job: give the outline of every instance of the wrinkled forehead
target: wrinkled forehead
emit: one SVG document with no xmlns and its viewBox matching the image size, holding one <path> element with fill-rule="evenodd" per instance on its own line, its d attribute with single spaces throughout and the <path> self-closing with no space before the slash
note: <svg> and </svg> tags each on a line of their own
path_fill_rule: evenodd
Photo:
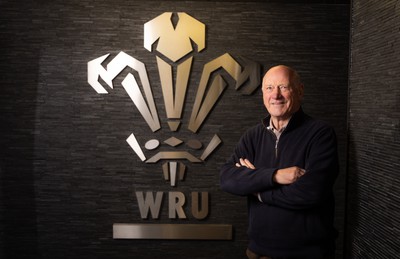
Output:
<svg viewBox="0 0 400 259">
<path fill-rule="evenodd" d="M 285 67 L 274 67 L 267 71 L 263 79 L 263 84 L 266 85 L 276 85 L 289 84 L 291 83 L 292 71 Z"/>
</svg>

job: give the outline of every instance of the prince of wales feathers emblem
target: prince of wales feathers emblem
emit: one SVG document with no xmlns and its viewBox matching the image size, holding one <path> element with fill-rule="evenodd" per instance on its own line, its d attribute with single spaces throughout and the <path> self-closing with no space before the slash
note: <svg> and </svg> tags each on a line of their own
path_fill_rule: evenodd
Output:
<svg viewBox="0 0 400 259">
<path fill-rule="evenodd" d="M 156 52 L 156 58 L 168 124 L 171 131 L 177 132 L 181 123 L 182 114 L 193 58 L 191 54 L 195 51 L 191 41 L 197 45 L 197 51 L 200 52 L 205 49 L 205 25 L 187 14 L 182 12 L 177 13 L 177 20 L 175 26 L 172 19 L 176 17 L 170 12 L 166 12 L 144 24 L 144 48 L 153 53 L 153 46 L 157 41 Z M 260 83 L 260 65 L 247 59 L 243 59 L 244 66 L 240 65 L 230 54 L 226 53 L 204 64 L 201 76 L 188 125 L 188 129 L 194 134 L 198 131 L 228 85 L 223 76 L 222 69 L 235 80 L 235 89 L 245 95 L 249 95 L 254 92 Z M 109 62 L 105 68 L 102 64 L 110 54 L 104 55 L 88 62 L 88 82 L 98 94 L 107 94 L 108 92 L 99 81 L 99 76 L 110 88 L 114 88 L 113 81 L 127 66 L 137 72 L 141 84 L 141 88 L 134 75 L 129 72 L 121 84 L 147 124 L 153 132 L 158 131 L 161 127 L 154 99 L 145 64 L 122 51 Z M 177 160 L 186 160 L 192 163 L 200 163 L 206 160 L 209 156 L 222 142 L 219 136 L 215 134 L 206 146 L 203 152 L 199 157 L 192 154 L 188 151 L 160 151 L 148 158 L 145 154 L 134 133 L 131 133 L 126 140 L 135 153 L 145 163 L 156 163 L 161 160 L 166 161 L 162 166 L 164 178 L 170 181 L 171 186 L 176 186 L 177 179 L 183 180 L 186 169 L 185 164 Z M 157 139 L 151 139 L 145 143 L 144 148 L 149 151 L 157 149 L 160 143 Z M 173 148 L 184 142 L 176 137 L 171 137 L 163 142 Z M 201 149 L 203 145 L 200 141 L 192 139 L 185 144 L 194 149 Z M 174 81 L 173 74 L 177 75 Z"/>
</svg>

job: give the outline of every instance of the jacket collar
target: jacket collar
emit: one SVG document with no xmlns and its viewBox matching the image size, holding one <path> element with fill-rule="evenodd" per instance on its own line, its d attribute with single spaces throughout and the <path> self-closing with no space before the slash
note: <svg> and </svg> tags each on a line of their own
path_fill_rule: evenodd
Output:
<svg viewBox="0 0 400 259">
<path fill-rule="evenodd" d="M 297 127 L 304 119 L 306 115 L 305 114 L 301 106 L 298 111 L 293 114 L 286 127 L 286 131 L 290 130 Z M 271 116 L 269 115 L 262 119 L 262 124 L 267 130 L 270 125 L 270 122 Z"/>
</svg>

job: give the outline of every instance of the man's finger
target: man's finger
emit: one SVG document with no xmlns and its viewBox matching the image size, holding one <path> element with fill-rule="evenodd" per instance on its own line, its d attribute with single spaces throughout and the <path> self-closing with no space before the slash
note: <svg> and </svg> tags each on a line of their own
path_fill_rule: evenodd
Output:
<svg viewBox="0 0 400 259">
<path fill-rule="evenodd" d="M 245 162 L 247 167 L 251 169 L 255 169 L 254 165 L 247 159 L 245 159 L 244 162 Z"/>
<path fill-rule="evenodd" d="M 240 158 L 240 163 L 242 166 L 246 166 L 246 164 L 243 158 Z"/>
</svg>

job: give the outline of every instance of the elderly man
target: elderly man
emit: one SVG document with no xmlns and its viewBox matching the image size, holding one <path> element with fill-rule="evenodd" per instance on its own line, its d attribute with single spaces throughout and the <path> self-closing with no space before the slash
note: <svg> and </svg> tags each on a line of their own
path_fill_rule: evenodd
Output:
<svg viewBox="0 0 400 259">
<path fill-rule="evenodd" d="M 304 93 L 304 87 L 297 72 L 290 67 L 279 65 L 268 70 L 263 79 L 262 88 L 264 104 L 269 114 L 261 123 L 250 129 L 242 136 L 232 156 L 222 168 L 220 175 L 221 189 L 232 194 L 243 196 L 248 196 L 248 215 L 249 225 L 248 234 L 250 241 L 246 253 L 249 258 L 308 258 L 312 259 L 323 258 L 333 258 L 337 233 L 333 226 L 334 208 L 333 185 L 338 173 L 338 162 L 336 137 L 333 129 L 326 124 L 307 115 L 302 110 L 301 103 Z"/>
</svg>

